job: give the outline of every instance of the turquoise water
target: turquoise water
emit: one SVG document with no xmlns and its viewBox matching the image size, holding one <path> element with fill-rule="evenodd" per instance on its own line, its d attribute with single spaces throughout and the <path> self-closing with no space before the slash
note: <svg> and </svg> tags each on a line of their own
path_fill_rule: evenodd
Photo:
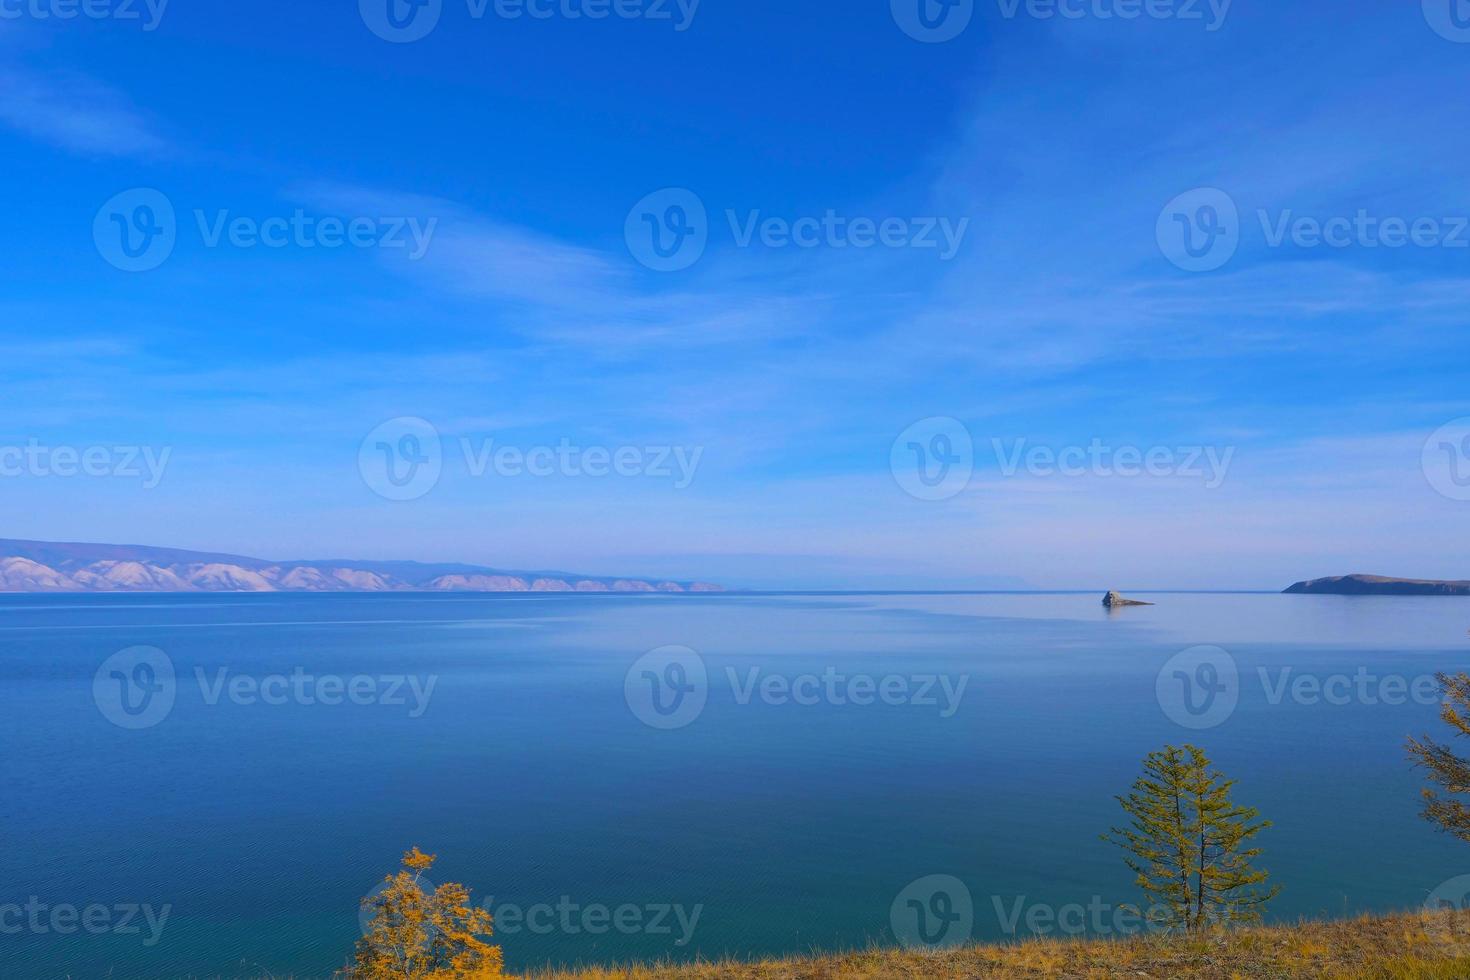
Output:
<svg viewBox="0 0 1470 980">
<path fill-rule="evenodd" d="M 539 596 L 0 596 L 0 977 L 327 976 L 347 958 L 358 932 L 357 902 L 412 844 L 440 856 L 431 878 L 465 882 L 501 916 L 499 938 L 511 967 L 841 948 L 903 939 L 891 906 L 911 883 L 939 874 L 962 883 L 974 915 L 965 932 L 991 940 L 1050 920 L 1013 914 L 1135 900 L 1130 875 L 1103 834 L 1146 753 L 1168 742 L 1201 744 L 1276 826 L 1262 837 L 1263 863 L 1285 889 L 1271 911 L 1279 918 L 1416 907 L 1443 881 L 1470 872 L 1470 847 L 1435 833 L 1417 818 L 1417 776 L 1404 759 L 1404 736 L 1436 729 L 1436 709 L 1385 684 L 1470 665 L 1470 600 L 1167 593 L 1154 606 L 1107 613 L 1093 594 L 979 595 Z M 1184 729 L 1162 708 L 1158 674 L 1182 649 L 1218 645 L 1239 669 L 1238 706 L 1213 728 Z M 368 678 L 361 703 L 331 704 L 331 685 L 265 704 L 260 681 L 300 670 L 315 677 Z M 175 675 L 172 707 L 144 699 L 137 654 L 113 677 L 103 661 L 139 644 L 164 652 Z M 1274 692 L 1299 678 L 1363 677 L 1339 703 Z M 697 652 L 708 683 L 698 684 L 688 652 L 638 658 L 672 644 Z M 700 688 L 684 702 L 654 686 L 666 680 Z M 65 917 L 69 906 L 93 916 L 90 930 Z"/>
</svg>

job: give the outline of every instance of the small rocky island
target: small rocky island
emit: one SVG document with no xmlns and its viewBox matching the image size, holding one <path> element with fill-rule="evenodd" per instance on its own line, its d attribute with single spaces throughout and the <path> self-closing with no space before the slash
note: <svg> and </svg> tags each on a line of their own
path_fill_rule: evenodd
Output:
<svg viewBox="0 0 1470 980">
<path fill-rule="evenodd" d="M 1149 606 L 1154 605 L 1153 603 L 1125 598 L 1119 593 L 1115 591 L 1108 591 L 1101 602 L 1106 608 L 1113 608 L 1131 606 Z"/>
<path fill-rule="evenodd" d="M 1286 589 L 1284 594 L 1360 595 L 1470 596 L 1470 581 L 1420 580 L 1361 574 L 1344 575 L 1299 582 Z"/>
</svg>

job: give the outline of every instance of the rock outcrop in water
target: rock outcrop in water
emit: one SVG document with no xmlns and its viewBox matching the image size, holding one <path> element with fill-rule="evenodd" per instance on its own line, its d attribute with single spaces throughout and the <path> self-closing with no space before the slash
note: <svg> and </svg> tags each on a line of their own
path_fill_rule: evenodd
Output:
<svg viewBox="0 0 1470 980">
<path fill-rule="evenodd" d="M 1470 596 L 1470 581 L 1423 580 L 1405 579 L 1363 574 L 1344 575 L 1299 582 L 1284 590 L 1286 594 L 1362 595 Z"/>
<path fill-rule="evenodd" d="M 721 592 L 723 587 L 707 583 L 623 578 L 603 578 L 552 572 L 507 571 L 464 565 L 339 560 L 275 562 L 241 556 L 208 554 L 142 546 L 79 544 L 0 540 L 0 592 L 487 592 L 577 592 L 654 593 Z"/>
<path fill-rule="evenodd" d="M 1119 593 L 1115 591 L 1109 591 L 1103 598 L 1102 603 L 1105 607 L 1112 608 L 1131 606 L 1150 606 L 1155 604 L 1148 602 L 1129 599 L 1124 597 Z"/>
</svg>

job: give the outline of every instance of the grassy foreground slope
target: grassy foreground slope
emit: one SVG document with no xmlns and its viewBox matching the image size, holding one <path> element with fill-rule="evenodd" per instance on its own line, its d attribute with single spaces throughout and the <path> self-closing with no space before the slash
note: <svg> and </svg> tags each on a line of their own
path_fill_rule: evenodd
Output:
<svg viewBox="0 0 1470 980">
<path fill-rule="evenodd" d="M 747 963 L 646 966 L 535 974 L 541 980 L 830 980 L 880 978 L 1087 978 L 1246 980 L 1307 977 L 1354 980 L 1470 980 L 1470 910 L 1432 914 L 1416 913 L 1342 921 L 1244 929 L 1199 938 L 1139 937 L 1114 941 L 1035 940 L 1006 945 L 976 946 L 935 954 L 877 950 L 828 956 Z"/>
</svg>

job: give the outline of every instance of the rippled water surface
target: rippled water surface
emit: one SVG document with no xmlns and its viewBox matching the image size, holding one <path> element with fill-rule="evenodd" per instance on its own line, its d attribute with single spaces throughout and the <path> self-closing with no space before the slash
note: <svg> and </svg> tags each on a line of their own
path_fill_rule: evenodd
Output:
<svg viewBox="0 0 1470 980">
<path fill-rule="evenodd" d="M 0 977 L 327 976 L 349 956 L 358 931 L 357 903 L 413 844 L 439 856 L 432 878 L 465 882 L 498 913 L 509 966 L 789 952 L 894 941 L 893 900 L 916 879 L 943 874 L 962 881 L 974 908 L 974 935 L 1000 939 L 1015 911 L 1134 900 L 1130 872 L 1102 840 L 1145 753 L 1172 741 L 1200 743 L 1276 826 L 1262 837 L 1265 864 L 1285 888 L 1272 910 L 1280 918 L 1418 906 L 1442 881 L 1470 871 L 1470 847 L 1438 835 L 1417 818 L 1417 776 L 1404 760 L 1404 737 L 1436 728 L 1436 707 L 1412 694 L 1416 678 L 1470 665 L 1470 599 L 1154 594 L 1155 606 L 1106 613 L 1095 594 L 981 595 L 539 596 L 0 596 Z M 139 645 L 161 650 L 175 678 L 171 708 L 139 694 L 162 675 L 134 672 L 144 660 L 108 658 Z M 697 685 L 705 705 L 661 728 L 651 699 L 665 679 Z M 1229 662 L 1238 673 L 1238 705 L 1201 716 L 1204 685 L 1224 683 L 1212 665 Z M 696 651 L 707 685 L 668 659 L 630 671 L 647 651 L 673 645 Z M 92 929 L 53 911 L 92 908 Z M 1219 652 L 1170 660 L 1200 644 Z"/>
</svg>

